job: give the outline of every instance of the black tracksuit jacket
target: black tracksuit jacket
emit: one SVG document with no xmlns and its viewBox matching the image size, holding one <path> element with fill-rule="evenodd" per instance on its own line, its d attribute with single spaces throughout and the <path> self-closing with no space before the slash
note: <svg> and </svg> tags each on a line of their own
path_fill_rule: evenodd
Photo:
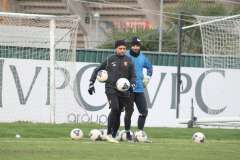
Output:
<svg viewBox="0 0 240 160">
<path fill-rule="evenodd" d="M 119 56 L 115 54 L 108 58 L 102 63 L 101 63 L 99 67 L 95 68 L 90 79 L 90 81 L 95 82 L 97 75 L 98 71 L 102 70 L 106 70 L 108 73 L 108 78 L 106 82 L 105 83 L 105 93 L 108 94 L 112 94 L 118 92 L 116 88 L 116 81 L 120 78 L 127 78 L 131 84 L 133 84 L 135 79 L 135 72 L 134 65 L 129 57 L 125 55 L 121 56 Z"/>
</svg>

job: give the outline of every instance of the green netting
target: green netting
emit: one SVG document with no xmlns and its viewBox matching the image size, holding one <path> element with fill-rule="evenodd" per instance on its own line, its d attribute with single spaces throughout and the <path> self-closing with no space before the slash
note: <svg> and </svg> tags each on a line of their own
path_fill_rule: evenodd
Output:
<svg viewBox="0 0 240 160">
<path fill-rule="evenodd" d="M 44 49 L 40 48 L 32 48 L 26 47 L 19 49 L 19 47 L 9 47 L 3 46 L 5 47 L 0 47 L 0 57 L 3 58 L 14 58 L 29 59 L 29 57 L 36 60 L 48 60 L 49 58 L 49 50 Z M 109 56 L 113 54 L 114 54 L 114 50 L 110 50 L 82 49 L 77 49 L 76 56 L 76 61 L 81 62 L 91 62 L 98 63 L 102 62 Z M 160 53 L 148 52 L 144 51 L 146 55 L 153 65 L 166 66 L 177 66 L 177 54 L 175 53 Z M 202 67 L 203 65 L 203 60 L 201 54 L 197 55 L 183 54 L 181 58 L 181 65 L 185 67 Z M 56 58 L 61 61 L 61 57 L 66 57 L 67 51 L 63 49 L 57 49 L 56 52 Z"/>
</svg>

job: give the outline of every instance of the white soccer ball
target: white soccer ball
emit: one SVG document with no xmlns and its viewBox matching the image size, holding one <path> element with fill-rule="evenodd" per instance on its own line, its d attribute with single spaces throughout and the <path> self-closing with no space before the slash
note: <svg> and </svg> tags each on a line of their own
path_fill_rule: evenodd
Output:
<svg viewBox="0 0 240 160">
<path fill-rule="evenodd" d="M 147 134 L 145 134 L 147 133 L 141 130 L 140 131 L 136 131 L 134 134 L 136 141 L 141 142 L 146 142 L 148 138 Z"/>
<path fill-rule="evenodd" d="M 92 129 L 89 134 L 90 139 L 93 141 L 101 140 L 101 135 L 102 135 L 100 130 L 96 129 Z"/>
<path fill-rule="evenodd" d="M 121 130 L 118 135 L 117 138 L 117 140 L 122 141 L 127 141 L 127 135 L 126 137 L 127 133 L 126 135 L 126 130 Z M 134 134 L 131 130 L 130 133 L 132 136 L 133 138 L 134 136 Z"/>
<path fill-rule="evenodd" d="M 97 76 L 97 80 L 100 82 L 105 82 L 108 78 L 108 72 L 105 70 L 100 70 L 99 72 L 98 70 Z"/>
<path fill-rule="evenodd" d="M 107 129 L 100 129 L 101 135 L 101 140 L 107 140 Z"/>
<path fill-rule="evenodd" d="M 78 140 L 84 137 L 82 136 L 84 135 L 81 129 L 77 128 L 75 128 L 71 130 L 70 135 L 71 139 L 74 140 Z"/>
<path fill-rule="evenodd" d="M 205 138 L 206 138 L 204 134 L 201 132 L 195 132 L 192 137 L 192 140 L 196 143 L 204 143 L 205 142 Z"/>
<path fill-rule="evenodd" d="M 122 137 L 122 135 L 125 131 L 126 130 L 122 130 L 118 132 L 116 139 L 119 141 L 123 140 L 121 139 Z"/>
<path fill-rule="evenodd" d="M 117 90 L 122 92 L 127 91 L 130 87 L 130 81 L 129 83 L 128 79 L 124 78 L 119 78 L 116 83 Z"/>
<path fill-rule="evenodd" d="M 16 137 L 17 138 L 21 138 L 21 135 L 20 134 L 16 134 L 15 138 Z"/>
</svg>

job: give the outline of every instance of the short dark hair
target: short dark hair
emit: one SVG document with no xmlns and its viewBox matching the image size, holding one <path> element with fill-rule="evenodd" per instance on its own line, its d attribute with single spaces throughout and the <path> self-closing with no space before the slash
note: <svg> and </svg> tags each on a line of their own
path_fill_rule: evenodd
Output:
<svg viewBox="0 0 240 160">
<path fill-rule="evenodd" d="M 127 42 L 124 40 L 116 40 L 115 43 L 115 48 L 116 48 L 122 45 L 125 46 L 127 46 Z"/>
</svg>

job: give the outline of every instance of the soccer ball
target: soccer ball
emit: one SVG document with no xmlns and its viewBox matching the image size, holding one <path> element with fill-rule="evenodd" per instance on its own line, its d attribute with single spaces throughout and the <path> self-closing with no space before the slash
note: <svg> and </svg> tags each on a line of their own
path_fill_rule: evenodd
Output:
<svg viewBox="0 0 240 160">
<path fill-rule="evenodd" d="M 106 140 L 107 138 L 107 129 L 100 129 L 101 135 L 101 140 Z"/>
<path fill-rule="evenodd" d="M 84 134 L 83 134 L 82 130 L 78 128 L 75 128 L 71 130 L 70 135 L 71 139 L 74 140 L 78 140 L 82 138 Z"/>
<path fill-rule="evenodd" d="M 97 76 L 97 80 L 100 82 L 105 82 L 108 78 L 108 72 L 105 70 L 100 70 L 99 72 L 98 70 Z"/>
<path fill-rule="evenodd" d="M 145 132 L 141 130 L 140 131 L 136 131 L 134 134 L 135 136 L 135 140 L 138 142 L 146 142 L 148 138 L 148 137 L 146 133 L 147 132 Z"/>
<path fill-rule="evenodd" d="M 116 138 L 118 141 L 122 141 L 122 135 L 124 134 L 125 130 L 120 130 L 122 131 L 119 131 Z"/>
<path fill-rule="evenodd" d="M 121 130 L 118 135 L 117 140 L 122 141 L 127 141 L 126 130 Z M 134 135 L 132 131 L 130 131 L 130 133 L 132 136 L 133 138 L 134 136 Z"/>
<path fill-rule="evenodd" d="M 102 137 L 101 131 L 97 129 L 92 129 L 89 134 L 90 139 L 93 141 L 101 140 L 101 135 Z"/>
<path fill-rule="evenodd" d="M 21 138 L 21 135 L 20 134 L 16 134 L 15 138 L 16 137 L 17 138 Z"/>
<path fill-rule="evenodd" d="M 122 92 L 127 91 L 130 87 L 130 81 L 129 83 L 128 79 L 124 78 L 119 78 L 116 83 L 117 90 Z"/>
<path fill-rule="evenodd" d="M 205 139 L 205 135 L 203 133 L 199 132 L 195 132 L 192 137 L 192 140 L 196 143 L 204 143 Z"/>
</svg>

